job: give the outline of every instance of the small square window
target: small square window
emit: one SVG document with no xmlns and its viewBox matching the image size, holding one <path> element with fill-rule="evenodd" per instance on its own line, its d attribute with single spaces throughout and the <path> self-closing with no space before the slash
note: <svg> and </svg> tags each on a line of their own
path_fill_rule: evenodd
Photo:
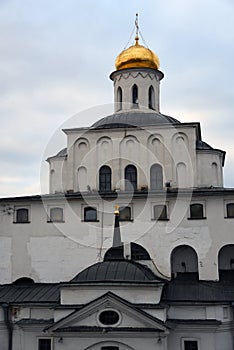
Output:
<svg viewBox="0 0 234 350">
<path fill-rule="evenodd" d="M 191 204 L 190 207 L 190 219 L 204 219 L 204 209 L 203 204 L 197 203 L 195 204 Z"/>
<path fill-rule="evenodd" d="M 226 205 L 227 213 L 227 218 L 234 218 L 234 203 L 229 203 Z"/>
<path fill-rule="evenodd" d="M 97 221 L 97 209 L 94 207 L 85 207 L 84 210 L 84 221 L 88 222 Z"/>
<path fill-rule="evenodd" d="M 184 350 L 198 350 L 198 341 L 196 340 L 184 340 Z"/>
<path fill-rule="evenodd" d="M 42 338 L 38 339 L 38 350 L 52 350 L 52 339 L 50 338 Z"/>
<path fill-rule="evenodd" d="M 49 222 L 62 222 L 64 221 L 63 214 L 63 208 L 57 207 L 52 207 L 54 208 L 50 208 L 49 217 Z"/>
<path fill-rule="evenodd" d="M 122 221 L 131 221 L 131 207 L 127 206 L 128 207 L 120 207 L 119 210 L 119 220 Z"/>
<path fill-rule="evenodd" d="M 167 213 L 167 206 L 165 205 L 154 205 L 153 210 L 153 216 L 154 214 L 153 218 L 156 220 L 168 220 Z"/>
<path fill-rule="evenodd" d="M 29 209 L 27 208 L 19 208 L 15 210 L 15 222 L 18 223 L 29 223 Z"/>
</svg>

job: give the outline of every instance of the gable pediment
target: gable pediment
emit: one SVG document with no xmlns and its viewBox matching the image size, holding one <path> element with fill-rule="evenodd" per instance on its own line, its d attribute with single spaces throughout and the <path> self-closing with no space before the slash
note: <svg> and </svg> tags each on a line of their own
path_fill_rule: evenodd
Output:
<svg viewBox="0 0 234 350">
<path fill-rule="evenodd" d="M 137 308 L 132 304 L 116 295 L 110 292 L 108 292 L 102 296 L 85 305 L 85 306 L 78 310 L 72 312 L 46 329 L 48 332 L 72 332 L 93 331 L 100 332 L 106 329 L 117 332 L 120 331 L 138 331 L 167 332 L 167 328 L 162 321 L 143 311 Z"/>
</svg>

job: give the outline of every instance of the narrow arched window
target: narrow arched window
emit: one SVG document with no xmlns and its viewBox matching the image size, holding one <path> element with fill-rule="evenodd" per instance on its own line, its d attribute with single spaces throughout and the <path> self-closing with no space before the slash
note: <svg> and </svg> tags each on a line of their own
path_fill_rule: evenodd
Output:
<svg viewBox="0 0 234 350">
<path fill-rule="evenodd" d="M 155 110 L 155 94 L 153 86 L 152 85 L 149 87 L 148 96 L 148 105 L 149 109 L 151 109 Z"/>
<path fill-rule="evenodd" d="M 190 207 L 190 219 L 203 219 L 204 217 L 204 213 L 203 204 L 199 204 L 199 203 L 197 204 L 191 204 Z"/>
<path fill-rule="evenodd" d="M 99 171 L 99 190 L 102 191 L 110 191 L 111 189 L 111 168 L 108 166 L 102 166 Z"/>
<path fill-rule="evenodd" d="M 128 191 L 137 190 L 137 170 L 135 166 L 133 165 L 128 165 L 125 169 L 125 190 Z"/>
<path fill-rule="evenodd" d="M 138 88 L 136 84 L 134 84 L 132 88 L 132 100 L 133 108 L 138 108 Z"/>
<path fill-rule="evenodd" d="M 122 91 L 121 87 L 118 87 L 117 92 L 117 110 L 121 110 L 122 108 Z"/>
<path fill-rule="evenodd" d="M 163 189 L 163 173 L 161 165 L 157 164 L 155 164 L 151 166 L 150 171 L 150 188 L 153 190 L 158 190 Z"/>
</svg>

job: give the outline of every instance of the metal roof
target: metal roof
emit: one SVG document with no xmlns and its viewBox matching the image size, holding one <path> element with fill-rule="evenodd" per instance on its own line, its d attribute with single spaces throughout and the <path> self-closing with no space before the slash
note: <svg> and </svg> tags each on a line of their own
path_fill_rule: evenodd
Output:
<svg viewBox="0 0 234 350">
<path fill-rule="evenodd" d="M 153 112 L 147 112 L 134 110 L 129 112 L 118 113 L 107 116 L 94 123 L 91 127 L 91 129 L 102 129 L 134 127 L 139 127 L 159 125 L 170 124 L 182 124 L 177 120 L 169 116 L 159 113 Z"/>
<path fill-rule="evenodd" d="M 180 274 L 174 279 L 165 283 L 162 296 L 161 301 L 166 303 L 175 302 L 203 302 L 232 303 L 234 299 L 234 271 L 221 271 L 220 277 L 220 281 L 198 281 L 197 274 L 189 273 Z M 79 274 L 70 282 L 66 282 L 66 287 L 73 286 L 73 283 L 94 282 L 106 282 L 111 281 L 120 282 L 158 282 L 163 283 L 153 273 L 150 269 L 140 264 L 127 261 L 107 261 L 102 263 L 98 263 L 86 269 Z M 35 283 L 30 285 L 19 285 L 9 284 L 0 286 L 0 304 L 6 303 L 13 304 L 55 304 L 59 305 L 60 299 L 60 288 L 64 284 L 47 284 Z"/>
<path fill-rule="evenodd" d="M 63 157 L 67 156 L 67 148 L 63 148 L 63 149 L 59 151 L 56 155 L 56 157 Z"/>
<path fill-rule="evenodd" d="M 20 285 L 16 285 L 10 284 L 1 286 L 0 287 L 0 303 L 59 303 L 59 284 L 40 284 Z"/>
<path fill-rule="evenodd" d="M 147 267 L 137 263 L 126 260 L 119 260 L 121 261 L 114 260 L 106 261 L 95 264 L 87 268 L 81 272 L 75 277 L 70 282 L 90 282 L 113 281 L 140 282 L 145 282 L 154 281 L 157 279 L 153 272 Z"/>
<path fill-rule="evenodd" d="M 162 302 L 232 302 L 234 299 L 234 273 L 228 271 L 221 275 L 220 281 L 202 281 L 197 278 L 197 274 L 189 273 L 185 273 L 180 275 L 176 278 L 165 285 L 162 297 Z"/>
</svg>

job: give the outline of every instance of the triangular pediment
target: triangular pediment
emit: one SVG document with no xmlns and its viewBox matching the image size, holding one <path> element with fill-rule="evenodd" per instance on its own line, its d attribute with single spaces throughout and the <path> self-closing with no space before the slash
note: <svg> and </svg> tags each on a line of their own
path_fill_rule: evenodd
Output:
<svg viewBox="0 0 234 350">
<path fill-rule="evenodd" d="M 87 304 L 80 309 L 72 312 L 68 315 L 58 321 L 48 328 L 46 330 L 50 332 L 70 332 L 95 331 L 100 332 L 106 329 L 114 331 L 122 331 L 120 330 L 131 331 L 166 332 L 167 334 L 167 328 L 161 320 L 139 309 L 132 304 L 116 295 L 113 293 L 109 292 Z"/>
</svg>

